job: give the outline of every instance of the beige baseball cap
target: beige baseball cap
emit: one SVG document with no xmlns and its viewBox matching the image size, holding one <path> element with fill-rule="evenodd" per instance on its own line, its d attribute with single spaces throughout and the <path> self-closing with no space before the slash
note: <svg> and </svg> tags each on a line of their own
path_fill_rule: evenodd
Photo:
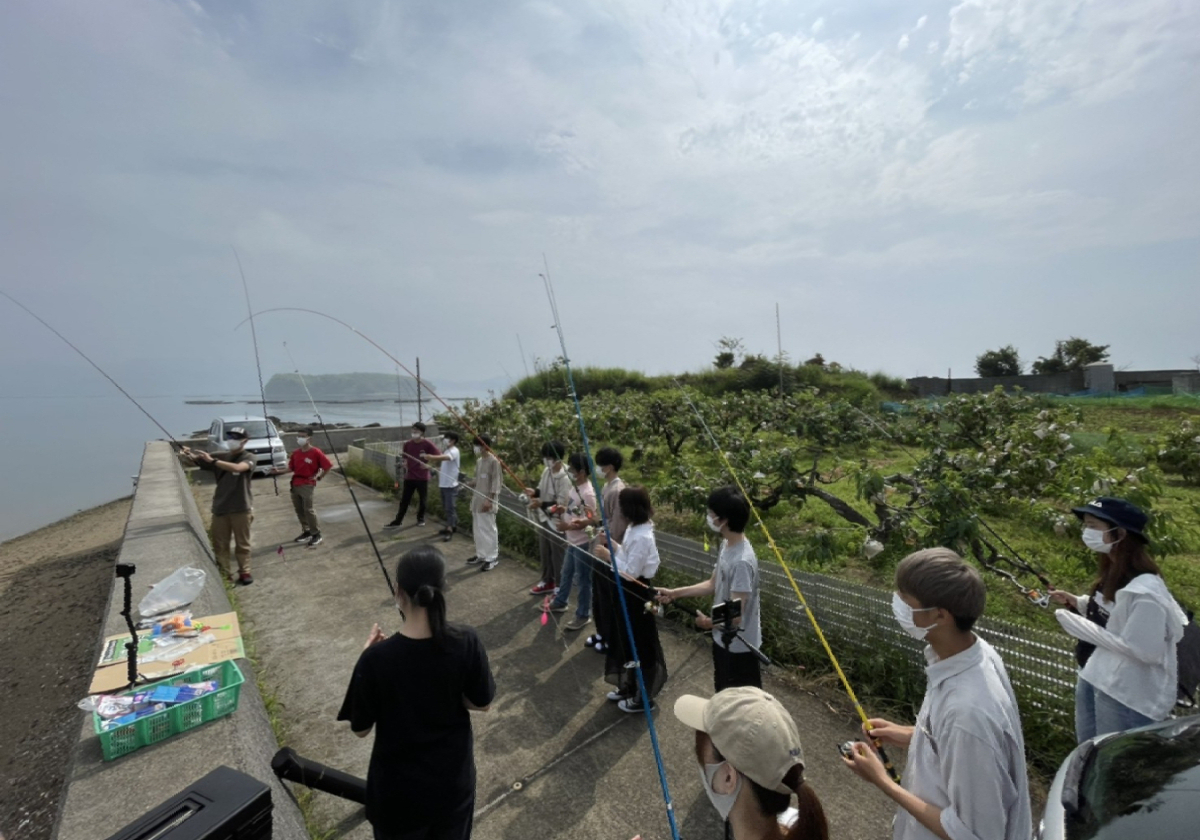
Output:
<svg viewBox="0 0 1200 840">
<path fill-rule="evenodd" d="M 792 793 L 791 789 L 784 784 L 784 779 L 796 764 L 803 770 L 804 760 L 799 734 L 793 718 L 776 698 L 760 689 L 751 687 L 740 687 L 723 690 L 708 700 L 691 694 L 678 697 L 674 707 L 675 716 L 687 726 L 707 733 L 720 753 L 738 770 L 762 787 L 781 793 Z"/>
</svg>

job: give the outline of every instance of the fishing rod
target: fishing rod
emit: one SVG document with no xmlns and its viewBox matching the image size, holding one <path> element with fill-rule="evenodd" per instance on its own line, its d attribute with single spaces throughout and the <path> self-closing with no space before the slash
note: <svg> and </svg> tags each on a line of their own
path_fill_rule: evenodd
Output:
<svg viewBox="0 0 1200 840">
<path fill-rule="evenodd" d="M 302 312 L 319 316 L 332 321 L 348 329 L 373 346 L 411 377 L 417 378 L 410 368 L 369 337 L 351 325 L 344 321 L 321 311 L 298 307 L 275 307 L 251 314 L 234 328 L 238 329 L 249 320 L 252 324 L 254 318 L 268 313 L 289 311 L 294 312 Z M 472 437 L 478 438 L 479 434 L 470 425 L 452 406 L 426 385 L 422 385 Z M 485 445 L 485 449 L 495 455 L 501 466 L 524 491 L 527 483 L 510 468 L 493 448 Z"/>
<path fill-rule="evenodd" d="M 589 480 L 592 485 L 601 519 L 605 543 L 610 555 L 609 561 L 616 585 L 618 600 L 626 630 L 640 696 L 658 772 L 671 833 L 674 840 L 680 840 L 675 814 L 653 716 L 651 699 L 647 693 L 644 675 L 636 645 L 632 622 L 617 561 L 608 520 L 603 505 L 599 501 L 603 496 L 594 472 L 589 469 Z M 593 464 L 590 444 L 579 398 L 573 376 L 561 321 L 547 261 L 543 252 L 545 273 L 541 275 L 554 321 L 553 327 L 556 331 L 559 339 L 567 381 L 578 421 L 587 464 Z"/>
<path fill-rule="evenodd" d="M 267 415 L 267 411 L 259 351 L 254 323 L 251 320 L 251 329 L 262 409 L 265 427 L 264 431 L 268 432 L 271 422 Z M 248 284 L 235 246 L 231 245 L 240 274 L 248 313 L 252 313 Z M 273 466 L 273 452 L 272 454 L 272 470 L 271 474 L 275 496 L 279 495 L 278 479 Z M 271 442 L 269 432 L 267 438 L 269 450 L 271 447 Z"/>
<path fill-rule="evenodd" d="M 396 594 L 392 581 L 383 560 L 349 478 L 342 464 L 327 427 L 322 418 L 304 378 L 294 360 L 286 342 L 283 345 L 296 374 L 303 386 L 315 416 L 324 433 L 330 452 L 333 456 L 338 468 L 341 472 L 355 507 L 391 593 Z"/>
<path fill-rule="evenodd" d="M 1014 556 L 1009 557 L 1000 553 L 984 540 L 995 558 L 1003 560 L 1017 570 L 1034 576 L 1047 590 L 1043 592 L 1035 588 L 1025 586 L 1012 572 L 1000 568 L 993 563 L 979 557 L 980 561 L 988 570 L 1012 583 L 1026 599 L 1037 606 L 1045 608 L 1050 605 L 1050 592 L 1056 589 L 1045 574 L 1022 557 L 1018 551 L 1006 540 L 977 512 L 973 512 L 969 515 L 995 538 L 999 543 Z M 889 439 L 913 462 L 914 466 L 919 465 L 919 459 L 890 432 L 862 409 L 848 402 L 849 406 Z M 978 446 L 978 442 L 971 440 Z"/>
<path fill-rule="evenodd" d="M 0 294 L 16 305 L 43 325 L 73 350 L 105 378 L 123 395 L 139 409 L 148 419 L 164 433 L 173 445 L 180 447 L 181 443 L 114 379 L 65 336 L 29 308 L 7 292 L 0 290 Z"/>
<path fill-rule="evenodd" d="M 682 384 L 677 378 L 675 382 L 697 418 L 748 505 L 778 562 L 792 587 L 810 621 L 816 635 L 835 670 L 846 693 L 863 723 L 865 731 L 869 733 L 873 728 L 867 715 L 853 689 L 794 576 L 755 505 L 750 502 L 750 497 L 738 474 L 701 413 Z M 879 738 L 871 738 L 872 742 L 892 780 L 899 784 L 900 777 Z"/>
</svg>

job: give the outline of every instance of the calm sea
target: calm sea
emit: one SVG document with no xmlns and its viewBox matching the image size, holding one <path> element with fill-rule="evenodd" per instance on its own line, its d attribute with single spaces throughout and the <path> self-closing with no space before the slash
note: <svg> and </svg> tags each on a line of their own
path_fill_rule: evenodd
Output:
<svg viewBox="0 0 1200 840">
<path fill-rule="evenodd" d="M 7 442 L 6 477 L 0 484 L 0 543 L 77 512 L 130 494 L 146 442 L 163 437 L 161 431 L 125 398 L 117 394 L 111 396 L 0 398 L 0 413 Z M 206 429 L 214 417 L 226 415 L 261 414 L 261 409 L 247 403 L 247 396 L 137 397 L 149 413 L 179 440 Z M 329 423 L 400 425 L 402 408 L 394 403 L 363 403 L 355 404 L 318 404 L 323 418 Z M 311 405 L 268 403 L 268 412 L 284 421 L 313 422 Z M 221 399 L 237 401 L 230 405 L 189 405 L 184 399 Z M 403 423 L 408 424 L 418 418 L 415 404 L 403 405 Z M 425 406 L 426 417 L 440 406 Z"/>
</svg>

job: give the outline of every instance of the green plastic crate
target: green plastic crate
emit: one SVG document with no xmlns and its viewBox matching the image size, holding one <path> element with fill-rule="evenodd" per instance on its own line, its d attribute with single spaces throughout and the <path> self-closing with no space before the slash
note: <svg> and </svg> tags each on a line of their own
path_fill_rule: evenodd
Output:
<svg viewBox="0 0 1200 840">
<path fill-rule="evenodd" d="M 228 714 L 236 710 L 244 677 L 234 661 L 224 661 L 193 671 L 123 692 L 124 695 L 153 691 L 157 686 L 174 686 L 211 680 L 216 680 L 221 687 L 215 691 L 192 700 L 143 717 L 125 725 L 105 731 L 102 727 L 103 718 L 93 712 L 94 728 L 101 741 L 104 760 L 111 760 Z"/>
</svg>

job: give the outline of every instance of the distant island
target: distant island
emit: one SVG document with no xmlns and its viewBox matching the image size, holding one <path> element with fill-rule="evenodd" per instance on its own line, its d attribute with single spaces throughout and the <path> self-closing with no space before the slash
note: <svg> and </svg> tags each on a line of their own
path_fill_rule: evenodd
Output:
<svg viewBox="0 0 1200 840">
<path fill-rule="evenodd" d="M 265 396 L 268 401 L 308 400 L 308 395 L 303 387 L 306 383 L 314 400 L 345 401 L 390 400 L 402 399 L 406 400 L 417 400 L 417 384 L 414 378 L 402 375 L 360 372 L 356 373 L 303 375 L 303 382 L 300 376 L 294 373 L 274 374 L 265 386 Z M 433 386 L 422 377 L 422 387 L 427 389 Z M 428 400 L 429 393 L 426 389 L 422 395 Z"/>
</svg>

